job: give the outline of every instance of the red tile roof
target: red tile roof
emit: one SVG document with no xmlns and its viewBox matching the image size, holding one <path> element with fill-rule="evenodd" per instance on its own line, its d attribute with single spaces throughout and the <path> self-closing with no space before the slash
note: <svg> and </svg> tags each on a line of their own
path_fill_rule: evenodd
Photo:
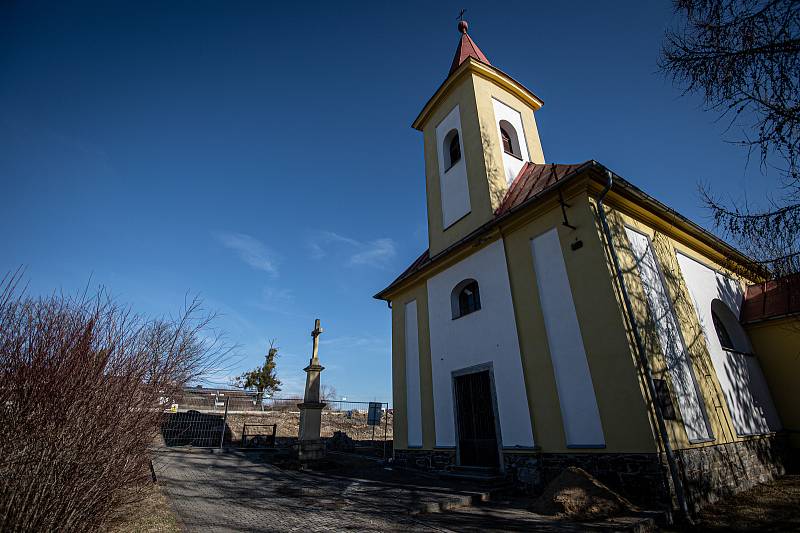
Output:
<svg viewBox="0 0 800 533">
<path fill-rule="evenodd" d="M 748 286 L 746 292 L 741 315 L 741 322 L 746 323 L 781 317 L 800 312 L 800 273 L 775 280 Z"/>
<path fill-rule="evenodd" d="M 526 163 L 507 191 L 503 200 L 493 216 L 495 220 L 509 213 L 529 200 L 534 198 L 550 186 L 585 167 L 592 164 L 592 160 L 578 164 L 542 164 Z M 433 261 L 427 249 L 388 286 L 391 287 L 408 277 L 423 269 Z M 448 253 L 446 249 L 443 253 Z"/>
<path fill-rule="evenodd" d="M 546 188 L 576 171 L 583 166 L 591 162 L 586 162 L 578 164 L 536 164 L 528 162 L 523 167 L 518 175 L 512 183 L 502 202 L 496 211 L 494 216 L 500 216 L 510 211 L 541 192 Z"/>
<path fill-rule="evenodd" d="M 488 59 L 478 47 L 476 43 L 470 38 L 466 32 L 463 32 L 456 51 L 448 76 L 452 74 L 469 56 L 479 61 L 488 65 L 491 65 Z"/>
</svg>

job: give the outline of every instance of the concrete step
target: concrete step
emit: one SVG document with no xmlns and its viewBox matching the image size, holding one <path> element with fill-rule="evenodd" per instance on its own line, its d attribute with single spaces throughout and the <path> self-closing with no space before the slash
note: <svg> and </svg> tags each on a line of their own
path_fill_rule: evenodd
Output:
<svg viewBox="0 0 800 533">
<path fill-rule="evenodd" d="M 441 513 L 457 509 L 476 505 L 482 501 L 481 498 L 490 496 L 480 493 L 467 493 L 463 494 L 452 494 L 428 501 L 424 501 L 414 504 L 409 514 L 426 514 Z"/>
<path fill-rule="evenodd" d="M 465 480 L 486 485 L 492 485 L 507 484 L 508 480 L 505 474 L 495 468 L 464 466 L 451 466 L 446 470 L 439 473 L 440 478 Z"/>
</svg>

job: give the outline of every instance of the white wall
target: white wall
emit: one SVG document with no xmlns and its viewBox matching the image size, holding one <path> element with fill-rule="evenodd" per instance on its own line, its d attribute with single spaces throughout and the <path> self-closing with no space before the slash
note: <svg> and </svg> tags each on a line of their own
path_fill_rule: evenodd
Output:
<svg viewBox="0 0 800 533">
<path fill-rule="evenodd" d="M 455 106 L 436 128 L 436 137 L 443 219 L 443 228 L 446 228 L 470 212 L 471 208 L 469 195 L 463 139 L 463 134 L 461 128 L 459 106 Z M 444 140 L 448 132 L 453 129 L 458 130 L 461 155 L 461 159 L 449 169 L 445 170 Z"/>
<path fill-rule="evenodd" d="M 740 435 L 759 434 L 780 429 L 780 422 L 757 358 L 728 352 L 722 348 L 714 327 L 711 311 L 711 307 L 713 299 L 719 299 L 729 307 L 735 316 L 739 318 L 743 294 L 742 287 L 738 282 L 679 252 L 677 258 L 684 279 L 694 304 L 698 319 L 703 330 L 711 360 L 731 414 L 736 432 Z M 737 336 L 737 332 L 730 332 L 732 336 Z M 742 330 L 738 335 L 747 334 Z"/>
<path fill-rule="evenodd" d="M 521 160 L 504 152 L 502 146 L 502 139 L 500 146 L 506 179 L 509 185 L 515 179 L 525 162 L 530 160 L 526 138 L 520 113 L 497 99 L 492 98 L 493 105 L 498 138 L 501 139 L 499 122 L 506 119 L 515 129 L 519 140 L 521 155 Z"/>
<path fill-rule="evenodd" d="M 413 300 L 405 305 L 405 334 L 406 390 L 406 401 L 407 423 L 408 432 L 407 437 L 409 447 L 422 447 L 422 439 L 421 397 L 420 388 L 419 349 L 417 301 Z"/>
<path fill-rule="evenodd" d="M 704 410 L 704 405 L 698 389 L 694 371 L 687 353 L 684 341 L 676 319 L 670 298 L 648 237 L 630 228 L 625 229 L 635 258 L 639 266 L 638 270 L 643 286 L 651 318 L 655 321 L 658 339 L 665 358 L 672 385 L 689 440 L 693 442 L 709 439 L 711 435 Z"/>
<path fill-rule="evenodd" d="M 594 389 L 561 248 L 557 232 L 555 228 L 532 240 L 531 244 L 540 302 L 544 318 L 548 346 L 554 369 L 559 400 L 567 445 L 573 447 L 596 447 L 605 445 L 603 431 Z"/>
<path fill-rule="evenodd" d="M 456 446 L 456 435 L 452 391 L 452 371 L 490 362 L 493 364 L 502 443 L 504 447 L 532 447 L 534 443 L 517 334 L 503 242 L 498 240 L 428 280 L 429 318 L 433 380 L 436 442 L 436 446 Z M 454 320 L 451 313 L 451 290 L 466 277 L 478 281 L 481 306 L 480 310 Z"/>
</svg>

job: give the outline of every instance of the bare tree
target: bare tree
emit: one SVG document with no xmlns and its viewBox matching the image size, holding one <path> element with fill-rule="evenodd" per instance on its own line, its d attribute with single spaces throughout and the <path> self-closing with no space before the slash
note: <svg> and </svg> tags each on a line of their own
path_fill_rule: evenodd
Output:
<svg viewBox="0 0 800 533">
<path fill-rule="evenodd" d="M 320 398 L 322 402 L 336 401 L 338 394 L 336 389 L 333 385 L 327 384 L 321 384 L 320 391 Z"/>
<path fill-rule="evenodd" d="M 760 155 L 762 172 L 772 168 L 781 174 L 783 182 L 779 197 L 769 199 L 766 205 L 752 208 L 748 205 L 727 204 L 717 199 L 707 187 L 702 190 L 703 199 L 712 214 L 716 228 L 733 239 L 751 256 L 778 275 L 800 271 L 800 3 L 795 0 L 675 0 L 675 8 L 684 21 L 679 29 L 667 33 L 660 66 L 675 82 L 685 86 L 686 92 L 701 93 L 708 109 L 729 120 L 729 127 L 744 127 L 743 137 L 736 142 Z"/>
<path fill-rule="evenodd" d="M 178 318 L 150 320 L 133 314 L 101 292 L 92 296 L 67 297 L 57 295 L 41 298 L 28 297 L 18 288 L 19 274 L 0 279 L 0 427 L 4 428 L 0 445 L 0 531 L 87 531 L 101 529 L 116 508 L 138 496 L 136 489 L 148 481 L 148 450 L 157 434 L 166 407 L 187 383 L 222 365 L 229 352 L 209 330 L 210 317 L 203 316 L 199 300 L 189 301 Z"/>
</svg>

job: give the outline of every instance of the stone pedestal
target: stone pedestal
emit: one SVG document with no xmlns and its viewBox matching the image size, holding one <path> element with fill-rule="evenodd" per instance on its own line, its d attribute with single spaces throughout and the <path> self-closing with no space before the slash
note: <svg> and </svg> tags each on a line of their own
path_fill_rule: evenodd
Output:
<svg viewBox="0 0 800 533">
<path fill-rule="evenodd" d="M 313 441 L 320 440 L 321 428 L 321 411 L 327 404 L 318 402 L 304 402 L 298 405 L 300 412 L 299 430 L 298 441 Z"/>
<path fill-rule="evenodd" d="M 302 465 L 306 465 L 311 462 L 323 459 L 325 455 L 325 447 L 320 438 L 321 430 L 321 411 L 327 405 L 320 401 L 320 374 L 324 368 L 319 364 L 318 353 L 318 338 L 322 331 L 318 318 L 315 323 L 315 328 L 312 332 L 313 341 L 312 356 L 309 364 L 304 370 L 307 374 L 307 378 L 303 403 L 298 404 L 300 411 L 298 442 L 296 448 L 297 456 Z"/>
<path fill-rule="evenodd" d="M 300 441 L 295 448 L 297 458 L 303 466 L 324 459 L 325 455 L 325 448 L 324 443 L 320 440 Z"/>
</svg>

